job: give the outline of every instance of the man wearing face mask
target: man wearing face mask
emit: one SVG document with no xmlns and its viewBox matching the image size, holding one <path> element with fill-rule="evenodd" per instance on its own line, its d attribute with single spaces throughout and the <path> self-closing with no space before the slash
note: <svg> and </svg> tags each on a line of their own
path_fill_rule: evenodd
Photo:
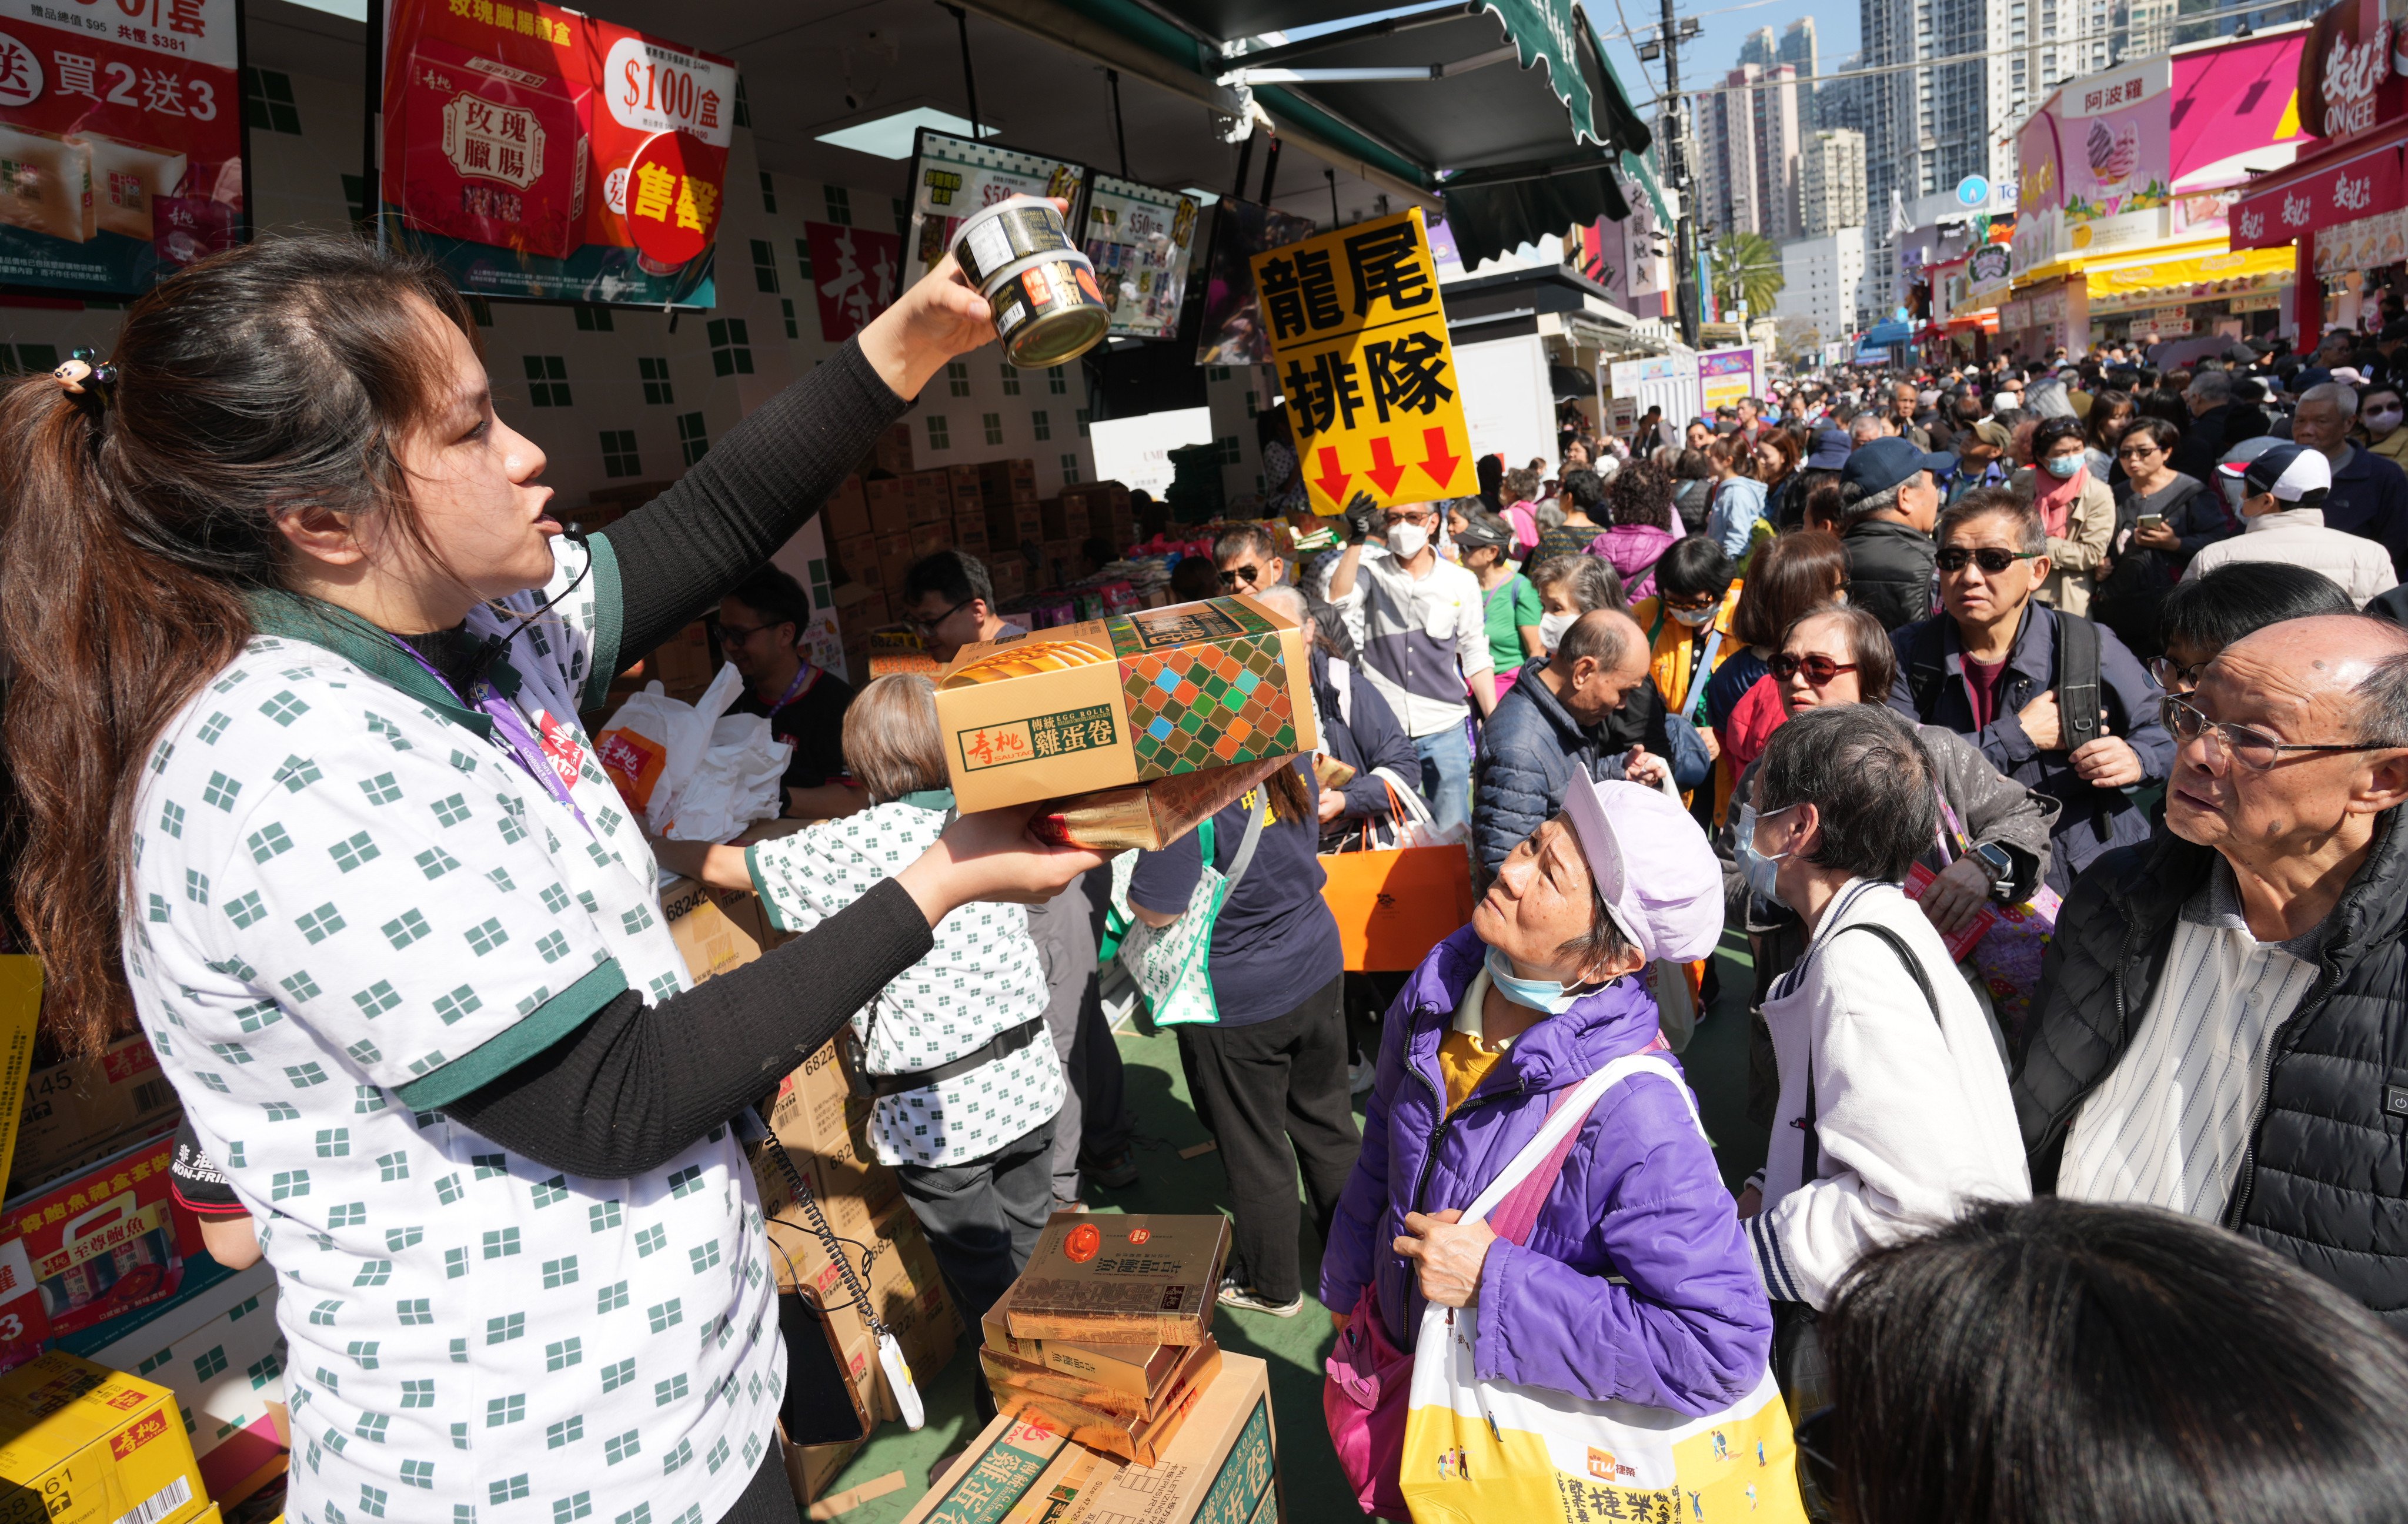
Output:
<svg viewBox="0 0 2408 1524">
<path fill-rule="evenodd" d="M 2325 527 L 2324 508 L 2331 480 L 2329 463 L 2320 451 L 2265 437 L 2236 446 L 2217 472 L 2219 485 L 2244 520 L 2244 534 L 2206 546 L 2190 563 L 2186 581 L 2231 562 L 2273 561 L 2307 567 L 2329 577 L 2359 606 L 2398 585 L 2389 553 L 2371 539 Z"/>
<path fill-rule="evenodd" d="M 1431 503 L 1401 504 L 1381 511 L 1368 496 L 1358 495 L 1346 515 L 1350 539 L 1329 579 L 1327 599 L 1341 609 L 1361 608 L 1363 673 L 1378 687 L 1412 737 L 1425 794 L 1440 827 L 1469 823 L 1471 748 L 1466 731 L 1466 690 L 1484 718 L 1497 705 L 1481 586 L 1472 572 L 1439 558 L 1432 544 L 1438 508 Z M 1388 556 L 1371 561 L 1364 555 L 1375 520 L 1385 523 Z"/>
<path fill-rule="evenodd" d="M 1658 787 L 1669 771 L 1671 748 L 1665 708 L 1651 681 L 1644 634 L 1630 616 L 1611 608 L 1582 615 L 1563 635 L 1552 658 L 1530 661 L 1491 717 L 1479 755 L 1472 833 L 1476 859 L 1484 880 L 1525 837 L 1562 807 L 1565 789 L 1576 771 L 1598 780 L 1622 779 Z"/>
<path fill-rule="evenodd" d="M 2392 462 L 2352 443 L 2347 436 L 2358 408 L 2358 392 L 2345 385 L 2331 381 L 2304 391 L 2292 421 L 2293 442 L 2321 452 L 2329 464 L 2331 482 L 2323 511 L 2327 527 L 2365 537 L 2383 546 L 2392 557 L 2395 573 L 2408 569 L 2408 475 Z"/>
</svg>

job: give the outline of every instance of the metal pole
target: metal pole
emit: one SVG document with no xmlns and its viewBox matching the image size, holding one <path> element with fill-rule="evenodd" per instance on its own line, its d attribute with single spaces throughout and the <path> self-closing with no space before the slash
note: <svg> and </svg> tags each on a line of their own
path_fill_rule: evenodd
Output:
<svg viewBox="0 0 2408 1524">
<path fill-rule="evenodd" d="M 1678 61 L 1679 26 L 1675 14 L 1674 0 L 1661 0 L 1661 38 L 1666 68 L 1666 98 L 1671 114 L 1669 170 L 1679 199 L 1680 211 L 1675 229 L 1676 303 L 1678 321 L 1684 343 L 1695 348 L 1698 341 L 1700 293 L 1697 277 L 1699 254 L 1697 245 L 1694 183 L 1688 160 L 1688 104 L 1680 93 Z"/>
<path fill-rule="evenodd" d="M 972 127 L 972 138 L 975 142 L 982 136 L 973 65 L 965 8 L 950 4 L 947 7 L 956 18 L 968 112 Z"/>
<path fill-rule="evenodd" d="M 1266 155 L 1266 167 L 1259 198 L 1260 203 L 1267 207 L 1272 205 L 1275 193 L 1276 178 L 1282 145 L 1281 139 L 1274 135 L 1269 140 Z"/>
<path fill-rule="evenodd" d="M 1340 210 L 1338 194 L 1335 186 L 1335 175 L 1334 168 L 1325 168 L 1325 177 L 1327 181 L 1332 204 L 1332 221 L 1333 230 L 1341 224 L 1342 221 Z"/>
<path fill-rule="evenodd" d="M 1119 86 L 1118 69 L 1107 68 L 1106 73 L 1110 89 L 1121 178 L 1127 180 L 1130 177 Z"/>
</svg>

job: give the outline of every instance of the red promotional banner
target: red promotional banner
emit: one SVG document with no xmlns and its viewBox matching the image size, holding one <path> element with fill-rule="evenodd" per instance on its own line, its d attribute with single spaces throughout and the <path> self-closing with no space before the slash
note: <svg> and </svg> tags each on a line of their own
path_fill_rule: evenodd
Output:
<svg viewBox="0 0 2408 1524">
<path fill-rule="evenodd" d="M 710 306 L 712 260 L 735 107 L 734 64 L 559 7 L 478 0 L 393 0 L 386 15 L 382 138 L 382 212 L 387 235 L 428 250 L 451 268 L 462 290 L 476 294 L 652 305 Z"/>
<path fill-rule="evenodd" d="M 148 288 L 159 276 L 246 237 L 237 0 L 0 0 L 0 285 L 36 286 L 98 294 L 133 294 Z"/>
<path fill-rule="evenodd" d="M 902 250 L 902 236 L 855 227 L 807 222 L 805 226 L 824 339 L 836 344 L 850 338 L 892 303 L 896 294 L 896 273 Z"/>
<path fill-rule="evenodd" d="M 2229 219 L 2229 243 L 2234 249 L 2281 246 L 2311 231 L 2352 221 L 2402 204 L 2401 149 L 2396 143 L 2358 156 L 2281 187 L 2243 198 L 2233 209 Z"/>
</svg>

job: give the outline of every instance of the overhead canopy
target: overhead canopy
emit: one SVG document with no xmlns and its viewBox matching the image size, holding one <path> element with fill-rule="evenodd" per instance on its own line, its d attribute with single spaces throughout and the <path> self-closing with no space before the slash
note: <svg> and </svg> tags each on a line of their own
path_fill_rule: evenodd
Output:
<svg viewBox="0 0 2408 1524">
<path fill-rule="evenodd" d="M 1593 24 L 1574 0 L 1460 0 L 1231 56 L 1225 46 L 1364 14 L 1367 0 L 965 0 L 973 8 L 1124 68 L 1140 67 L 1146 77 L 1231 113 L 1250 96 L 1279 132 L 1326 156 L 1330 150 L 1414 195 L 1441 197 L 1459 239 L 1492 253 L 1596 216 L 1627 216 L 1627 203 L 1611 167 L 1625 156 L 1645 152 L 1651 136 L 1603 55 Z M 1472 197 L 1456 206 L 1463 191 L 1515 192 Z M 1535 183 L 1559 178 L 1568 183 L 1529 191 Z"/>
</svg>

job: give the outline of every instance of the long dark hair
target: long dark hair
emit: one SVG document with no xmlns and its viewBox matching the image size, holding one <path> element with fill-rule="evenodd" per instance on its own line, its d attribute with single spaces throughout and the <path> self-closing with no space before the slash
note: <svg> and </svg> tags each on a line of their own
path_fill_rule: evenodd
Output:
<svg viewBox="0 0 2408 1524">
<path fill-rule="evenodd" d="M 16 671 L 4 722 L 21 819 L 12 902 L 47 979 L 46 1018 L 69 1050 L 92 1051 L 132 1022 L 122 963 L 120 907 L 133 870 L 133 805 L 142 765 L 162 728 L 252 634 L 243 595 L 281 582 L 278 514 L 302 505 L 355 515 L 385 512 L 422 551 L 400 452 L 403 438 L 438 417 L 447 403 L 445 357 L 428 341 L 426 308 L 476 339 L 460 297 L 429 265 L 380 258 L 359 243 L 292 238 L 246 247 L 208 259 L 162 283 L 129 309 L 113 355 L 114 384 L 73 397 L 48 375 L 24 378 L 0 394 L 0 641 Z"/>
<path fill-rule="evenodd" d="M 1818 1327 L 1829 1366 L 1841 1515 L 1860 1524 L 2019 1524 L 2042 1519 L 2071 1524 L 2376 1524 L 2408 1516 L 2408 1346 L 2370 1311 L 2328 1283 L 2231 1232 L 2162 1210 L 2047 1199 L 1979 1206 L 1934 1233 L 1871 1252 L 1845 1280 Z"/>
</svg>

